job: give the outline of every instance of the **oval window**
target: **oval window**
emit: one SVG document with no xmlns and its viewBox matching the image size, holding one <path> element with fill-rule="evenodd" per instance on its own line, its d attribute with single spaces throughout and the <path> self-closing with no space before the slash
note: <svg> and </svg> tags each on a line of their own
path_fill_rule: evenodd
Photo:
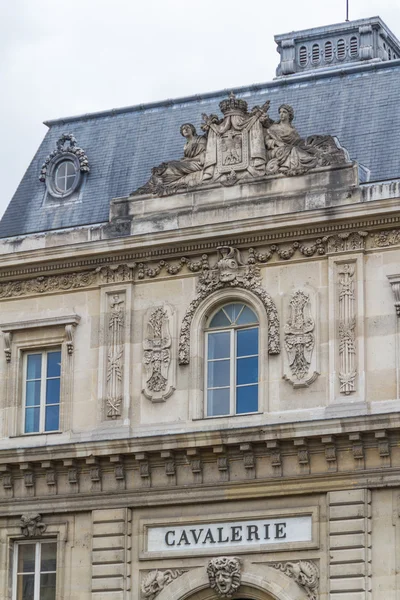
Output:
<svg viewBox="0 0 400 600">
<path fill-rule="evenodd" d="M 64 194 L 70 190 L 73 186 L 75 182 L 77 173 L 75 166 L 73 162 L 69 160 L 65 160 L 60 163 L 57 167 L 55 172 L 54 181 L 56 189 L 61 193 Z"/>
</svg>

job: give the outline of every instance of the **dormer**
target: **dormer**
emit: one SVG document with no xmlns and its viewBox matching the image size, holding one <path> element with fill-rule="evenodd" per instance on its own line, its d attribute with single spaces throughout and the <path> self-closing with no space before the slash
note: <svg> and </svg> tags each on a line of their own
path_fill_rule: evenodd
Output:
<svg viewBox="0 0 400 600">
<path fill-rule="evenodd" d="M 356 20 L 333 25 L 277 35 L 275 39 L 281 59 L 276 72 L 278 77 L 310 72 L 317 70 L 347 67 L 359 63 L 395 60 L 400 58 L 400 42 L 378 16 L 366 19 Z"/>
</svg>

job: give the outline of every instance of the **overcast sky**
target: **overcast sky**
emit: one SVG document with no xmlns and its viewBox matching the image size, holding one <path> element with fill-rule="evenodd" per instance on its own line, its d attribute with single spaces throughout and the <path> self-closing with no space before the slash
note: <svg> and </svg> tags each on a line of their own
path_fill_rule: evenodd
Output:
<svg viewBox="0 0 400 600">
<path fill-rule="evenodd" d="M 97 0 L 0 0 L 0 121 L 2 136 L 0 147 L 0 215 L 4 211 L 48 128 L 41 123 L 49 119 L 188 95 L 272 80 L 279 57 L 275 50 L 274 34 L 345 21 L 346 0 L 213 0 Z M 400 38 L 400 0 L 350 0 L 350 20 L 379 15 L 396 35 Z"/>
</svg>

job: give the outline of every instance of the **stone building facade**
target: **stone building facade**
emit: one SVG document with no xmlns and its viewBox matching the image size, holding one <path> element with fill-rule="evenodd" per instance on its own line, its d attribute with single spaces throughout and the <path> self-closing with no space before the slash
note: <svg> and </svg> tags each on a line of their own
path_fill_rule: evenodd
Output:
<svg viewBox="0 0 400 600">
<path fill-rule="evenodd" d="M 400 213 L 399 110 L 400 44 L 379 17 L 276 37 L 281 60 L 274 82 L 220 93 L 54 121 L 1 221 L 0 292 L 2 337 L 0 431 L 0 598 L 10 600 L 162 600 L 234 598 L 256 600 L 399 600 L 400 534 L 400 332 Z"/>
</svg>

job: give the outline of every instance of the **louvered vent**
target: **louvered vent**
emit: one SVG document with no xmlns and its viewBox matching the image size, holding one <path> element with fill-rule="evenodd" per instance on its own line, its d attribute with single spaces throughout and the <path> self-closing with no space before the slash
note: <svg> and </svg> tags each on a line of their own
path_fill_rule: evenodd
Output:
<svg viewBox="0 0 400 600">
<path fill-rule="evenodd" d="M 339 60 L 343 60 L 345 58 L 346 52 L 345 42 L 343 39 L 339 39 L 337 43 L 337 57 Z"/>
<path fill-rule="evenodd" d="M 358 56 L 358 39 L 356 36 L 352 36 L 350 40 L 350 56 L 353 57 L 353 58 Z"/>
<path fill-rule="evenodd" d="M 327 41 L 325 44 L 325 61 L 331 61 L 333 57 L 333 46 L 331 41 Z"/>
<path fill-rule="evenodd" d="M 299 62 L 300 66 L 305 66 L 307 63 L 307 49 L 305 46 L 301 46 L 299 52 Z"/>
<path fill-rule="evenodd" d="M 318 63 L 320 59 L 320 49 L 318 44 L 314 44 L 312 47 L 312 62 L 314 63 Z"/>
</svg>

